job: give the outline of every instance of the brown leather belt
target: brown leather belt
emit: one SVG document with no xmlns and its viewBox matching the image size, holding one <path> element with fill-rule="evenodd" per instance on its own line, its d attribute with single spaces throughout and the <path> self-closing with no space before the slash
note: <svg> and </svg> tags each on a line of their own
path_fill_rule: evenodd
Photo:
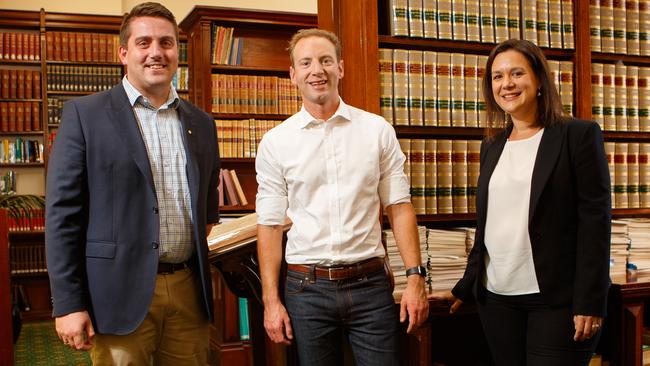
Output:
<svg viewBox="0 0 650 366">
<path fill-rule="evenodd" d="M 172 274 L 177 271 L 184 270 L 182 269 L 188 268 L 188 266 L 186 262 L 178 263 L 165 263 L 159 262 L 158 267 L 157 273 L 160 274 Z"/>
<path fill-rule="evenodd" d="M 380 270 L 384 265 L 384 258 L 375 257 L 364 261 L 342 266 L 329 267 L 315 266 L 314 269 L 315 276 L 318 278 L 330 280 L 342 280 L 366 275 Z M 288 264 L 286 269 L 309 275 L 313 266 L 308 265 L 294 264 Z"/>
</svg>

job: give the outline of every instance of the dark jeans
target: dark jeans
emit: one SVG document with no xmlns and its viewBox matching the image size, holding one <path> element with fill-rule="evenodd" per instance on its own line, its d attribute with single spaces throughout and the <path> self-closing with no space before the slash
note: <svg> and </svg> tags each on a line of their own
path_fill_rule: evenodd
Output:
<svg viewBox="0 0 650 366">
<path fill-rule="evenodd" d="M 399 364 L 397 335 L 399 322 L 397 308 L 394 303 L 388 278 L 384 269 L 366 276 L 346 280 L 334 281 L 316 278 L 312 284 L 308 275 L 288 270 L 285 289 L 285 304 L 291 320 L 300 366 L 334 366 L 343 364 L 342 337 L 346 337 L 350 345 L 357 365 L 379 366 L 383 365 L 392 366 Z"/>
<path fill-rule="evenodd" d="M 577 342 L 572 339 L 575 332 L 571 307 L 552 308 L 542 302 L 540 294 L 509 296 L 498 295 L 488 291 L 484 305 L 478 304 L 479 316 L 494 360 L 497 366 L 572 366 L 587 365 L 598 342 L 600 332 L 588 340 Z"/>
</svg>

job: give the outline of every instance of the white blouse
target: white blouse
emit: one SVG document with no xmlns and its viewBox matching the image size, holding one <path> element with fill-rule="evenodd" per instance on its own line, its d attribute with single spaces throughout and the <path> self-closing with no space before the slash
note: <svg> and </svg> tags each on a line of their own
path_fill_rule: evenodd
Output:
<svg viewBox="0 0 650 366">
<path fill-rule="evenodd" d="M 487 216 L 484 241 L 486 246 L 484 286 L 491 292 L 503 295 L 518 295 L 538 293 L 539 288 L 536 276 L 528 227 L 529 208 L 532 176 L 538 149 L 544 130 L 542 129 L 534 135 L 524 140 L 507 141 L 489 183 Z"/>
</svg>

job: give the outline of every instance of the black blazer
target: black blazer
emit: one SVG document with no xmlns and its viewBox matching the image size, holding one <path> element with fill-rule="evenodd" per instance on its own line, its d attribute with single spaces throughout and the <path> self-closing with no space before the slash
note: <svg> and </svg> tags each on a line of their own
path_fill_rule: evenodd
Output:
<svg viewBox="0 0 650 366">
<path fill-rule="evenodd" d="M 121 83 L 111 90 L 72 100 L 64 105 L 62 122 L 49 161 L 46 202 L 46 238 L 47 262 L 53 299 L 53 317 L 81 310 L 89 310 L 96 332 L 108 334 L 127 334 L 136 329 L 147 313 L 155 285 L 158 263 L 159 221 L 157 199 L 147 153 L 139 128 L 125 91 Z M 186 169 L 191 199 L 195 253 L 191 261 L 203 299 L 206 317 L 212 318 L 212 285 L 207 255 L 206 224 L 218 222 L 218 186 L 219 162 L 215 126 L 211 117 L 181 98 L 178 109 L 187 161 Z"/>
<path fill-rule="evenodd" d="M 543 300 L 551 306 L 573 306 L 573 314 L 600 316 L 605 315 L 609 281 L 609 270 L 611 209 L 610 178 L 604 147 L 602 132 L 596 123 L 575 119 L 545 129 L 539 146 L 533 171 L 528 224 L 536 275 Z M 484 233 L 487 210 L 489 181 L 502 152 L 511 128 L 482 142 L 480 155 L 481 163 L 477 194 L 477 227 L 474 246 L 469 256 L 465 274 L 452 290 L 453 295 L 464 301 L 478 300 L 482 302 L 486 291 L 483 285 L 486 249 L 484 241 Z"/>
</svg>

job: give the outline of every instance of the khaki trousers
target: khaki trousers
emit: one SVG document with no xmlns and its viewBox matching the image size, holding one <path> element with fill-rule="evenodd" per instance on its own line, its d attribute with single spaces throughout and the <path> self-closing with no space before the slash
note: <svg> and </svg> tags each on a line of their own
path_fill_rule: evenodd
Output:
<svg viewBox="0 0 650 366">
<path fill-rule="evenodd" d="M 157 274 L 156 286 L 149 311 L 142 323 L 133 333 L 126 335 L 113 335 L 97 334 L 94 338 L 90 356 L 94 366 L 144 366 L 148 365 L 163 366 L 206 366 L 209 341 L 209 330 L 197 283 L 190 269 L 186 269 L 170 274 Z"/>
</svg>

